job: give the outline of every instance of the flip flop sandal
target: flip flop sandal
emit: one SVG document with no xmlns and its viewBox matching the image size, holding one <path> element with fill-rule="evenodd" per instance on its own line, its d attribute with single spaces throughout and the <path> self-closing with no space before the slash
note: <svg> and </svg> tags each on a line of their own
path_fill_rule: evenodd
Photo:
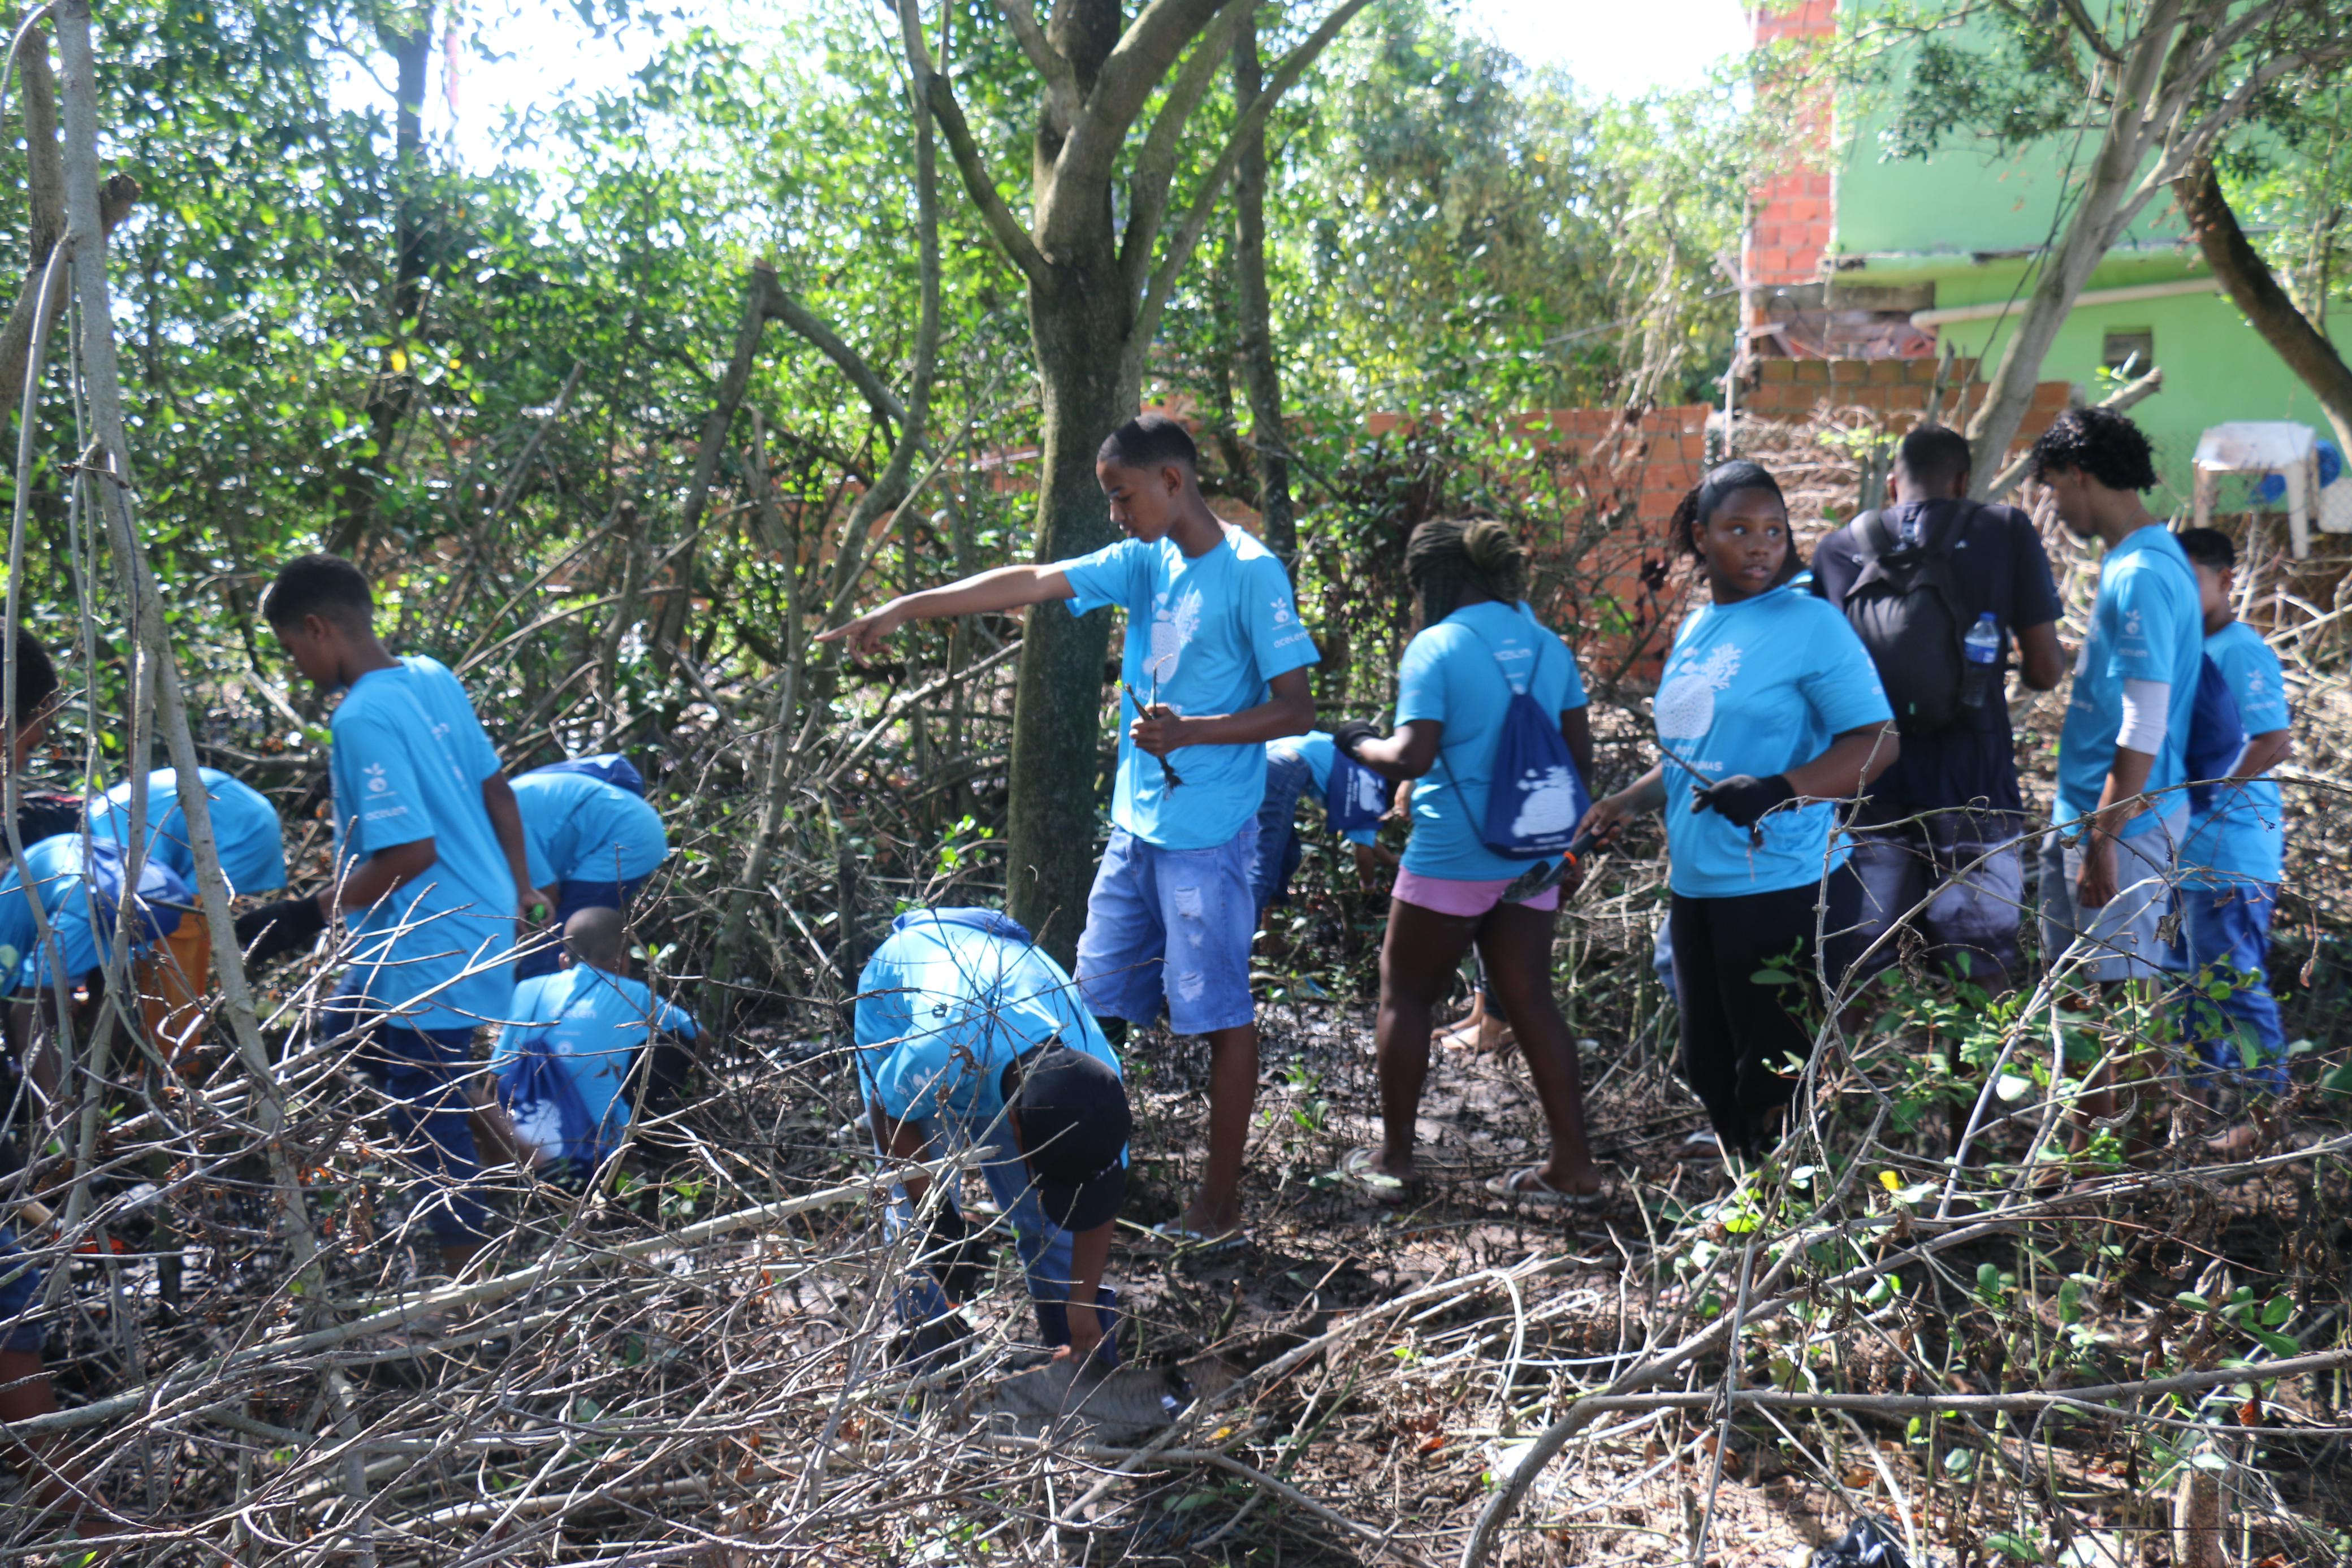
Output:
<svg viewBox="0 0 2352 1568">
<path fill-rule="evenodd" d="M 1420 1185 L 1418 1178 L 1400 1178 L 1382 1170 L 1378 1164 L 1380 1150 L 1369 1146 L 1351 1149 L 1344 1156 L 1336 1173 L 1341 1179 L 1384 1204 L 1401 1204 L 1409 1200 L 1414 1187 Z"/>
<path fill-rule="evenodd" d="M 1540 1166 L 1521 1167 L 1490 1178 L 1484 1185 L 1489 1195 L 1540 1207 L 1587 1208 L 1601 1205 L 1606 1200 L 1606 1188 L 1591 1194 L 1579 1194 L 1554 1188 L 1542 1177 Z"/>
<path fill-rule="evenodd" d="M 1180 1254 L 1193 1257 L 1213 1257 L 1239 1250 L 1250 1242 L 1246 1231 L 1238 1227 L 1221 1233 L 1192 1230 L 1178 1220 L 1172 1220 L 1150 1227 L 1150 1235 Z"/>
</svg>

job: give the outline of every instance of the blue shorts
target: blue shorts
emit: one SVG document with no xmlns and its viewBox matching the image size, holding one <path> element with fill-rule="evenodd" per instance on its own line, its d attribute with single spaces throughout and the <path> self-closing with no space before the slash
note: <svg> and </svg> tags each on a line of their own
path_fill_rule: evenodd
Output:
<svg viewBox="0 0 2352 1568">
<path fill-rule="evenodd" d="M 42 1269 L 23 1251 L 12 1229 L 0 1225 L 0 1351 L 39 1355 L 43 1347 L 45 1331 L 34 1314 L 44 1276 Z"/>
<path fill-rule="evenodd" d="M 1155 1021 L 1164 1000 L 1174 1033 L 1195 1036 L 1255 1022 L 1249 983 L 1249 956 L 1258 914 L 1251 887 L 1258 829 L 1252 821 L 1223 844 L 1199 850 L 1166 851 L 1114 830 L 1088 898 L 1087 923 L 1076 950 L 1076 977 L 1082 1001 L 1093 1014 L 1148 1025 Z"/>
</svg>

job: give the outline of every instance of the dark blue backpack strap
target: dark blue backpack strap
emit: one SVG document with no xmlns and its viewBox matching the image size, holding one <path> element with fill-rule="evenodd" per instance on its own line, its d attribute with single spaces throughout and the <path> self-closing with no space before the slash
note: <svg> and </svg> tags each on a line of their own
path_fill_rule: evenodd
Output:
<svg viewBox="0 0 2352 1568">
<path fill-rule="evenodd" d="M 1004 913 L 982 906 L 948 906 L 911 910 L 897 917 L 891 925 L 894 933 L 931 921 L 978 930 L 993 936 L 1026 946 L 1034 945 L 1034 938 L 1025 927 Z"/>
</svg>

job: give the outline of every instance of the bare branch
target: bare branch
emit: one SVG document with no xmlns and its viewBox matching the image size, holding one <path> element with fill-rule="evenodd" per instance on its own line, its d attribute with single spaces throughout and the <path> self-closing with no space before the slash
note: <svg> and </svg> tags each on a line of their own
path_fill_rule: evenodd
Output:
<svg viewBox="0 0 2352 1568">
<path fill-rule="evenodd" d="M 945 76 L 927 71 L 929 108 L 967 190 L 987 227 L 1009 258 L 1034 285 L 1044 286 L 1051 273 L 1042 250 L 1004 202 Z"/>
<path fill-rule="evenodd" d="M 1155 336 L 1157 319 L 1176 280 L 1214 213 L 1224 184 L 1230 178 L 1252 136 L 1261 133 L 1273 108 L 1349 20 L 1369 4 L 1369 0 L 1342 0 L 1315 30 L 1285 57 L 1255 100 L 1240 116 L 1230 137 L 1195 193 L 1192 205 L 1152 274 L 1139 308 L 1129 352 L 1138 358 L 1133 380 L 1140 381 L 1139 357 Z"/>
<path fill-rule="evenodd" d="M 1140 291 L 1148 278 L 1151 254 L 1164 218 L 1185 128 L 1231 51 L 1240 23 L 1251 15 L 1253 0 L 1234 0 L 1195 47 L 1176 77 L 1139 153 L 1129 183 L 1129 214 L 1119 261 L 1130 297 Z"/>
<path fill-rule="evenodd" d="M 831 360 L 857 390 L 886 433 L 905 427 L 910 422 L 908 413 L 862 355 L 839 337 L 824 320 L 779 284 L 772 270 L 762 266 L 760 271 L 766 316 L 780 321 Z"/>
<path fill-rule="evenodd" d="M 1066 122 L 1076 115 L 1078 90 L 1075 68 L 1049 41 L 1028 0 L 996 0 L 997 7 L 1013 30 L 1025 55 L 1046 84 L 1050 110 L 1058 122 Z M 919 37 L 919 27 L 913 30 Z"/>
<path fill-rule="evenodd" d="M 2060 5 L 2087 47 L 2104 60 L 2116 65 L 2122 64 L 2124 57 L 2110 45 L 2080 0 L 2059 0 Z"/>
<path fill-rule="evenodd" d="M 1231 0 L 1152 0 L 1118 42 L 1106 62 L 1055 164 L 1050 183 L 1038 192 L 1038 238 L 1048 252 L 1062 248 L 1076 237 L 1100 193 L 1107 188 L 1129 131 L 1187 46 L 1202 34 Z"/>
</svg>

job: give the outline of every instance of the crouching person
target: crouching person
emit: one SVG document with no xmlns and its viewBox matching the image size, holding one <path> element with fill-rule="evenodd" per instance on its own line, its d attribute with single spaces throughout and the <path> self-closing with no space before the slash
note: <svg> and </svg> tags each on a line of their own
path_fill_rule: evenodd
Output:
<svg viewBox="0 0 2352 1568">
<path fill-rule="evenodd" d="M 1043 1341 L 1061 1357 L 1092 1357 L 1105 1369 L 1116 1364 L 1116 1291 L 1102 1283 L 1115 1219 L 1124 1200 L 1130 1112 L 1115 1052 L 1078 999 L 1073 981 L 1013 920 L 988 909 L 945 908 L 902 915 L 861 976 L 854 1031 L 877 1153 L 902 1160 L 937 1158 L 967 1145 L 983 1151 L 980 1168 L 1016 1245 Z M 950 1192 L 940 1194 L 919 1249 L 925 1267 L 897 1301 L 916 1354 L 943 1348 L 966 1331 L 956 1314 L 986 1284 L 986 1233 L 961 1214 Z M 893 1195 L 889 1224 L 895 1237 L 923 1210 L 929 1178 L 909 1175 Z"/>
<path fill-rule="evenodd" d="M 646 983 L 632 977 L 624 918 L 616 908 L 593 907 L 575 912 L 565 924 L 563 967 L 555 974 L 525 979 L 517 988 L 511 1009 L 518 1021 L 504 1027 L 491 1060 L 499 1098 L 518 1139 L 518 1161 L 565 1179 L 584 1182 L 618 1149 L 634 1119 L 667 1111 L 684 1071 L 684 1043 L 698 1039 L 693 1016 L 654 995 Z"/>
</svg>

